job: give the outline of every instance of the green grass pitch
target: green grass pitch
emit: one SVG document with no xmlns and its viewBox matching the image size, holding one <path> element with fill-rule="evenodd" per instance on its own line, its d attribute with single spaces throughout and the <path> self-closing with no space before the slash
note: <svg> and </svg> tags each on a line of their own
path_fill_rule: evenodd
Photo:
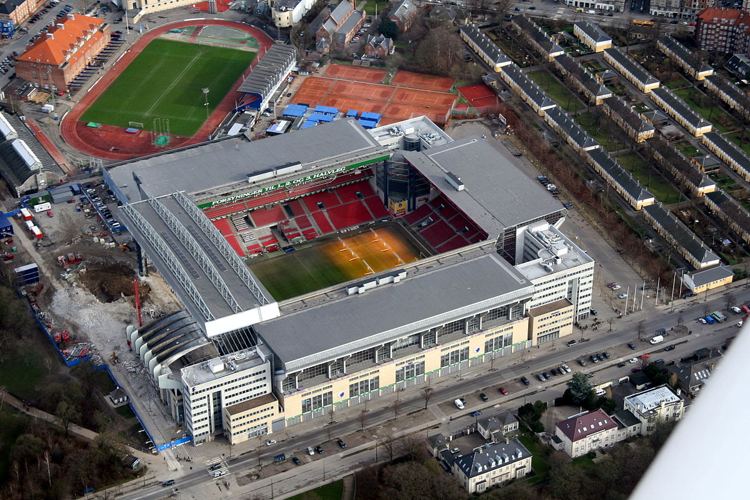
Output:
<svg viewBox="0 0 750 500">
<path fill-rule="evenodd" d="M 152 130 L 154 118 L 169 119 L 170 134 L 186 137 L 194 135 L 206 119 L 206 113 L 202 88 L 209 88 L 209 113 L 213 110 L 252 61 L 257 53 L 246 51 L 160 39 L 154 39 L 92 105 L 87 109 L 82 118 L 86 122 L 94 122 L 127 128 L 130 122 L 142 122 L 145 130 Z"/>
</svg>

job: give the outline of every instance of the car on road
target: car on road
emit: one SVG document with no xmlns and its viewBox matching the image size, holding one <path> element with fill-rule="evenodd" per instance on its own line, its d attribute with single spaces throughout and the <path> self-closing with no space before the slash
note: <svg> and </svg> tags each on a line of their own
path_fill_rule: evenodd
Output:
<svg viewBox="0 0 750 500">
<path fill-rule="evenodd" d="M 277 443 L 277 441 L 272 439 L 271 440 L 267 440 L 265 444 L 268 446 L 271 446 Z"/>
<path fill-rule="evenodd" d="M 501 387 L 497 390 L 503 395 L 508 395 L 508 390 L 503 387 Z"/>
<path fill-rule="evenodd" d="M 340 447 L 338 448 L 345 449 L 347 446 L 347 444 L 340 438 L 337 439 L 337 445 Z"/>
<path fill-rule="evenodd" d="M 570 340 L 565 344 L 569 347 L 571 347 L 577 343 L 577 340 L 573 339 L 571 340 Z"/>
<path fill-rule="evenodd" d="M 636 345 L 633 343 L 628 343 L 627 346 L 628 347 L 632 350 L 636 350 Z"/>
<path fill-rule="evenodd" d="M 464 403 L 460 400 L 462 399 L 458 399 L 454 400 L 454 405 L 455 405 L 457 409 L 462 410 L 465 408 Z"/>
<path fill-rule="evenodd" d="M 319 454 L 323 454 L 324 452 L 325 451 L 321 445 L 319 445 L 314 448 L 315 453 Z"/>
<path fill-rule="evenodd" d="M 298 466 L 302 464 L 302 462 L 298 457 L 294 456 L 292 458 L 292 462 L 296 465 Z"/>
<path fill-rule="evenodd" d="M 162 487 L 167 487 L 171 486 L 175 484 L 175 480 L 171 479 L 170 480 L 162 481 L 161 484 Z"/>
<path fill-rule="evenodd" d="M 489 399 L 487 395 L 483 392 L 482 391 L 479 395 L 479 397 L 483 402 L 487 402 Z"/>
<path fill-rule="evenodd" d="M 565 373 L 571 373 L 572 371 L 570 367 L 566 364 L 565 363 L 561 365 L 561 367 Z"/>
<path fill-rule="evenodd" d="M 633 364 L 637 363 L 637 358 L 632 358 L 628 360 L 628 363 Z"/>
<path fill-rule="evenodd" d="M 671 351 L 675 349 L 676 347 L 675 345 L 672 345 L 665 347 L 664 351 Z"/>
<path fill-rule="evenodd" d="M 617 295 L 617 298 L 623 300 L 628 298 L 628 293 L 626 293 L 625 292 Z"/>
<path fill-rule="evenodd" d="M 526 376 L 522 376 L 520 379 L 521 383 L 525 385 L 526 386 L 530 385 L 530 381 L 529 380 Z"/>
</svg>

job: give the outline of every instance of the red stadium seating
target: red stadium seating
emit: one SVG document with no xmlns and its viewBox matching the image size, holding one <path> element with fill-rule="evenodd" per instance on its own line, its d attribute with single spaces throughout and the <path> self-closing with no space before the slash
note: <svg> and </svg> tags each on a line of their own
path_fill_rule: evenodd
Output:
<svg viewBox="0 0 750 500">
<path fill-rule="evenodd" d="M 416 209 L 416 210 L 405 215 L 404 218 L 409 225 L 412 225 L 420 221 L 432 213 L 432 208 L 427 204 L 425 204 Z"/>
<path fill-rule="evenodd" d="M 304 229 L 303 230 L 307 228 L 312 227 L 312 224 L 307 216 L 303 214 L 303 215 L 295 218 L 295 221 L 300 229 Z"/>
<path fill-rule="evenodd" d="M 444 220 L 438 220 L 420 232 L 427 242 L 435 248 L 449 239 L 456 233 Z"/>
<path fill-rule="evenodd" d="M 252 244 L 248 246 L 247 247 L 248 253 L 251 254 L 257 254 L 262 253 L 263 249 L 262 245 L 256 244 Z"/>
<path fill-rule="evenodd" d="M 445 252 L 466 246 L 469 243 L 460 235 L 455 235 L 435 249 L 440 253 Z"/>
<path fill-rule="evenodd" d="M 359 200 L 336 207 L 328 208 L 328 214 L 335 227 L 340 230 L 349 227 L 371 221 L 372 217 L 366 207 Z"/>
<path fill-rule="evenodd" d="M 233 233 L 231 223 L 229 219 L 223 218 L 225 219 L 219 219 L 211 221 L 217 228 L 221 233 L 223 235 L 229 235 Z"/>
<path fill-rule="evenodd" d="M 263 208 L 252 211 L 250 214 L 251 219 L 253 220 L 256 227 L 262 227 L 274 224 L 286 219 L 286 215 L 280 205 L 278 205 L 268 208 Z"/>
<path fill-rule="evenodd" d="M 367 205 L 370 209 L 375 218 L 382 218 L 388 216 L 389 214 L 388 210 L 385 207 L 380 199 L 376 196 L 371 196 L 364 200 Z"/>
<path fill-rule="evenodd" d="M 238 212 L 243 211 L 245 207 L 244 203 L 240 202 L 241 203 L 237 203 L 208 208 L 204 211 L 206 216 L 210 219 L 221 217 L 234 213 Z"/>
<path fill-rule="evenodd" d="M 292 211 L 292 213 L 296 216 L 304 215 L 305 213 L 304 209 L 299 199 L 293 199 L 295 200 L 291 200 L 287 203 Z"/>
<path fill-rule="evenodd" d="M 323 235 L 334 231 L 333 227 L 328 221 L 326 214 L 320 211 L 316 211 L 311 214 Z"/>
<path fill-rule="evenodd" d="M 233 235 L 225 235 L 225 237 L 227 241 L 232 247 L 240 257 L 246 256 L 245 255 L 245 253 L 237 238 Z"/>
</svg>

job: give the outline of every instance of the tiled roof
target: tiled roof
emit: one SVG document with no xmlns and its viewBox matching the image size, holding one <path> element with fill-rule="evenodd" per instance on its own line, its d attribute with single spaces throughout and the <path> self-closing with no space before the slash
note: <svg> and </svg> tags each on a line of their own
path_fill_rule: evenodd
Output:
<svg viewBox="0 0 750 500">
<path fill-rule="evenodd" d="M 634 61 L 627 55 L 617 48 L 611 48 L 604 51 L 616 61 L 635 78 L 640 82 L 645 85 L 656 83 L 658 83 L 658 80 L 639 64 Z"/>
<path fill-rule="evenodd" d="M 507 443 L 503 442 L 497 443 L 488 443 L 468 454 L 462 456 L 456 459 L 455 463 L 467 477 L 474 477 L 505 466 L 531 457 L 531 453 L 516 439 L 512 439 Z"/>
<path fill-rule="evenodd" d="M 630 173 L 623 168 L 602 149 L 596 149 L 588 153 L 592 160 L 595 162 L 630 196 L 637 201 L 644 202 L 655 197 L 639 183 Z"/>
<path fill-rule="evenodd" d="M 660 49 L 662 46 L 670 51 L 678 58 L 697 72 L 702 72 L 713 71 L 712 67 L 706 63 L 701 61 L 694 53 L 690 51 L 684 46 L 669 35 L 659 38 Z"/>
<path fill-rule="evenodd" d="M 612 92 L 606 86 L 602 84 L 590 73 L 573 58 L 566 54 L 562 54 L 555 59 L 558 64 L 573 77 L 577 80 L 590 92 L 597 97 L 612 97 Z"/>
<path fill-rule="evenodd" d="M 719 207 L 726 217 L 739 226 L 744 231 L 750 234 L 750 213 L 741 205 L 735 200 L 729 196 L 722 190 L 718 190 L 706 194 L 706 197 L 712 202 Z"/>
<path fill-rule="evenodd" d="M 685 120 L 691 125 L 696 128 L 702 128 L 711 125 L 711 123 L 707 121 L 701 116 L 690 108 L 683 100 L 674 94 L 665 87 L 661 87 L 653 90 L 652 92 L 653 96 L 657 97 L 667 104 L 671 109 Z"/>
<path fill-rule="evenodd" d="M 699 170 L 686 158 L 677 150 L 672 147 L 666 140 L 661 137 L 654 137 L 648 144 L 654 151 L 664 158 L 664 162 L 668 164 L 672 169 L 676 170 L 688 180 L 691 184 L 697 188 L 704 188 L 715 184 L 711 179 Z"/>
<path fill-rule="evenodd" d="M 614 96 L 606 101 L 606 105 L 626 123 L 635 130 L 639 132 L 654 130 L 654 125 L 641 118 L 640 114 L 632 110 L 619 96 Z"/>
<path fill-rule="evenodd" d="M 65 18 L 62 22 L 63 28 L 52 28 L 47 35 L 41 38 L 25 52 L 19 56 L 17 60 L 34 62 L 38 61 L 44 63 L 59 65 L 66 61 L 66 57 L 77 50 L 79 44 L 85 41 L 89 35 L 105 22 L 101 19 L 77 14 L 71 17 Z"/>
<path fill-rule="evenodd" d="M 563 52 L 563 49 L 556 43 L 535 23 L 533 21 L 522 15 L 513 16 L 513 22 L 517 24 L 525 34 L 533 40 L 548 54 L 559 54 Z"/>
<path fill-rule="evenodd" d="M 704 9 L 697 14 L 696 19 L 705 22 L 710 22 L 715 18 L 729 20 L 745 20 L 750 21 L 750 14 L 739 9 L 733 9 L 714 7 L 710 7 L 705 9 Z"/>
<path fill-rule="evenodd" d="M 664 231 L 668 234 L 699 263 L 706 264 L 719 261 L 719 257 L 708 247 L 688 228 L 673 215 L 673 214 L 663 207 L 661 202 L 644 208 L 644 211 L 658 223 Z"/>
<path fill-rule="evenodd" d="M 601 42 L 612 41 L 611 37 L 604 32 L 597 24 L 592 23 L 588 21 L 583 21 L 575 23 L 585 34 L 591 38 L 596 42 Z"/>
<path fill-rule="evenodd" d="M 583 149 L 594 148 L 598 147 L 597 141 L 595 140 L 573 120 L 568 113 L 557 107 L 547 110 L 547 114 L 551 120 L 555 122 L 575 143 L 579 147 Z"/>
<path fill-rule="evenodd" d="M 569 438 L 571 442 L 575 442 L 585 438 L 595 433 L 618 428 L 617 423 L 608 415 L 603 410 L 599 409 L 594 411 L 579 415 L 557 423 L 557 427 L 561 430 L 563 434 Z"/>
<path fill-rule="evenodd" d="M 710 132 L 704 135 L 706 140 L 714 144 L 717 148 L 721 150 L 742 168 L 746 172 L 750 172 L 750 157 L 744 154 L 740 149 L 717 133 L 715 132 Z"/>
</svg>

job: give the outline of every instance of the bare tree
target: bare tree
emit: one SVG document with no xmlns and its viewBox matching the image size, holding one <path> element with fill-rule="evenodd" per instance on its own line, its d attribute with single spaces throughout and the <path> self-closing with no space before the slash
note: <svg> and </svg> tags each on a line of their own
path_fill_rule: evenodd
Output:
<svg viewBox="0 0 750 500">
<path fill-rule="evenodd" d="M 368 410 L 366 409 L 362 409 L 359 415 L 359 421 L 361 426 L 361 430 L 364 431 L 367 422 L 368 414 Z"/>
<path fill-rule="evenodd" d="M 638 322 L 637 327 L 638 336 L 639 340 L 643 340 L 643 339 L 645 332 L 645 320 L 642 320 Z"/>
<path fill-rule="evenodd" d="M 392 408 L 394 413 L 394 419 L 398 416 L 401 405 L 400 396 L 397 392 L 397 396 L 396 398 L 391 405 Z"/>
<path fill-rule="evenodd" d="M 430 399 L 431 398 L 434 391 L 435 390 L 431 387 L 426 387 L 422 389 L 422 395 L 425 403 L 424 408 L 426 410 L 428 406 Z"/>
<path fill-rule="evenodd" d="M 380 444 L 385 449 L 389 456 L 389 460 L 393 461 L 395 451 L 396 449 L 397 439 L 392 432 L 387 432 L 385 436 L 381 439 Z"/>
<path fill-rule="evenodd" d="M 607 321 L 609 328 L 609 332 L 612 332 L 612 326 L 614 319 L 615 318 L 609 317 Z"/>
</svg>

